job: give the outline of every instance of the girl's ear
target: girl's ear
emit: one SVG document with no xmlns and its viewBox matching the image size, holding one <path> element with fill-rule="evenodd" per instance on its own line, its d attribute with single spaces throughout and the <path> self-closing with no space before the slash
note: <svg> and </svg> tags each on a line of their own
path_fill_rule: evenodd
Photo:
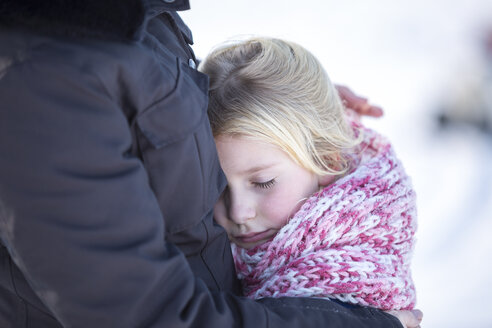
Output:
<svg viewBox="0 0 492 328">
<path fill-rule="evenodd" d="M 321 176 L 318 176 L 318 182 L 319 186 L 323 187 L 327 186 L 333 182 L 334 182 L 336 176 L 334 175 L 325 175 Z"/>
</svg>

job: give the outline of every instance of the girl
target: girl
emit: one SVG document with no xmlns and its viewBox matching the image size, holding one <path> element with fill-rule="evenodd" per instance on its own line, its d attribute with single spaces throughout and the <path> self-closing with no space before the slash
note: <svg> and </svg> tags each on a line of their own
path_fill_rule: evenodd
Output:
<svg viewBox="0 0 492 328">
<path fill-rule="evenodd" d="M 378 134 L 360 125 L 344 107 L 335 89 L 318 60 L 308 51 L 295 43 L 269 38 L 255 38 L 227 45 L 212 52 L 199 68 L 210 77 L 209 115 L 221 164 L 228 181 L 228 187 L 215 207 L 216 221 L 226 229 L 232 242 L 237 271 L 247 296 L 254 298 L 291 296 L 326 297 L 353 304 L 376 307 L 385 310 L 413 309 L 415 302 L 415 290 L 410 274 L 410 259 L 416 227 L 415 194 L 408 178 L 388 141 Z"/>
</svg>

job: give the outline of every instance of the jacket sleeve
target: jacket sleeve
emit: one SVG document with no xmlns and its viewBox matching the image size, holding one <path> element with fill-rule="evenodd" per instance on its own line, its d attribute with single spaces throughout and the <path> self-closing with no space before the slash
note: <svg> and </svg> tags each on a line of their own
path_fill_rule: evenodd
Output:
<svg viewBox="0 0 492 328">
<path fill-rule="evenodd" d="M 0 75 L 0 221 L 1 240 L 37 295 L 65 327 L 241 327 L 401 327 L 397 319 L 383 312 L 366 308 L 345 308 L 333 302 L 313 299 L 265 299 L 257 302 L 222 292 L 212 293 L 194 276 L 182 254 L 164 238 L 164 221 L 141 161 L 130 154 L 132 139 L 128 121 L 116 102 L 107 94 L 97 77 L 67 68 L 53 70 L 28 64 L 19 64 L 6 70 Z"/>
</svg>

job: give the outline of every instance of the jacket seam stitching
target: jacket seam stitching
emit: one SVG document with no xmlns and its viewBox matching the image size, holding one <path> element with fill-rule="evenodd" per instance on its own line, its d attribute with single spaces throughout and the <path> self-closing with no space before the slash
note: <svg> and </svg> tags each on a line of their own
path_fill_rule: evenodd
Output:
<svg viewBox="0 0 492 328">
<path fill-rule="evenodd" d="M 210 274 L 218 290 L 221 290 L 220 286 L 215 278 L 215 276 L 205 260 L 203 256 L 204 248 L 200 251 L 200 256 L 203 262 Z M 205 230 L 206 234 L 206 240 L 205 245 L 208 245 L 209 239 L 209 233 L 205 223 L 202 219 L 201 221 L 201 225 L 202 224 Z"/>
</svg>

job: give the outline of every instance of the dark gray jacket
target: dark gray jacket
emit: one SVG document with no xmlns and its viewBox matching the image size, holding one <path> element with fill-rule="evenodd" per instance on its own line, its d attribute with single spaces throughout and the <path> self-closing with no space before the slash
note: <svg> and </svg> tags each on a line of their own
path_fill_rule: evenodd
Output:
<svg viewBox="0 0 492 328">
<path fill-rule="evenodd" d="M 128 0 L 42 1 L 8 0 L 0 5 L 0 245 L 0 327 L 283 327 L 401 327 L 396 318 L 372 309 L 347 308 L 330 301 L 302 299 L 268 299 L 258 302 L 240 298 L 228 241 L 223 229 L 213 222 L 212 207 L 226 183 L 219 165 L 206 113 L 208 78 L 195 70 L 191 33 L 174 11 L 188 9 L 186 0 Z"/>
</svg>

